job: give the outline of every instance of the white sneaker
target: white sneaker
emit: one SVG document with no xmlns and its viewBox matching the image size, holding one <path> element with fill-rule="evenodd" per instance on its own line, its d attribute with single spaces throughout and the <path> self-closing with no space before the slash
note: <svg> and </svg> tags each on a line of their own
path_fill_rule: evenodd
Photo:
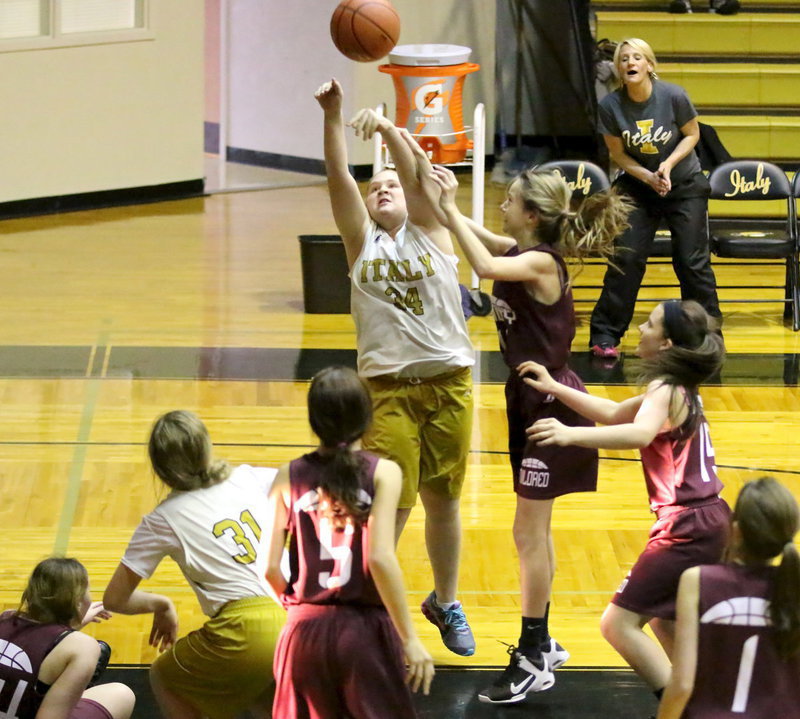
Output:
<svg viewBox="0 0 800 719">
<path fill-rule="evenodd" d="M 521 702 L 529 692 L 540 692 L 551 688 L 556 680 L 548 665 L 547 659 L 541 654 L 534 657 L 530 657 L 520 652 L 516 647 L 509 645 L 508 652 L 511 658 L 508 666 L 493 684 L 479 693 L 478 698 L 482 703 L 502 704 Z"/>
<path fill-rule="evenodd" d="M 570 657 L 570 653 L 559 644 L 551 637 L 546 643 L 542 645 L 540 649 L 547 662 L 551 670 L 555 670 L 567 662 Z"/>
</svg>

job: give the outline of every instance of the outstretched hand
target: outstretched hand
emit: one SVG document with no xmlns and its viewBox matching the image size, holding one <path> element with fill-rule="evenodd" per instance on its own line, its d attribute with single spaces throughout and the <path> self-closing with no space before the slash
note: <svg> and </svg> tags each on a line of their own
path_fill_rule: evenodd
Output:
<svg viewBox="0 0 800 719">
<path fill-rule="evenodd" d="M 109 620 L 112 616 L 111 612 L 105 609 L 102 602 L 98 601 L 94 602 L 91 602 L 81 622 L 81 628 L 91 623 L 98 623 L 104 620 Z"/>
<path fill-rule="evenodd" d="M 456 200 L 455 200 L 458 187 L 458 182 L 455 175 L 452 170 L 440 165 L 436 165 L 431 168 L 430 177 L 440 190 L 439 201 L 439 205 L 444 213 L 449 213 L 457 210 Z"/>
<path fill-rule="evenodd" d="M 375 132 L 380 131 L 382 125 L 387 122 L 386 118 L 378 114 L 373 108 L 363 108 L 346 124 L 354 129 L 356 136 L 368 141 L 374 136 Z"/>
<path fill-rule="evenodd" d="M 532 425 L 526 429 L 526 434 L 529 440 L 534 442 L 538 445 L 545 446 L 551 445 L 562 446 L 566 446 L 572 444 L 569 434 L 571 428 L 566 426 L 554 418 L 539 419 Z"/>
<path fill-rule="evenodd" d="M 517 372 L 524 382 L 538 391 L 544 394 L 553 394 L 558 387 L 559 383 L 552 378 L 545 366 L 531 360 L 528 360 L 517 366 Z"/>
<path fill-rule="evenodd" d="M 334 77 L 331 80 L 322 84 L 316 91 L 314 95 L 317 101 L 325 112 L 340 112 L 342 107 L 343 91 L 339 82 Z"/>
</svg>

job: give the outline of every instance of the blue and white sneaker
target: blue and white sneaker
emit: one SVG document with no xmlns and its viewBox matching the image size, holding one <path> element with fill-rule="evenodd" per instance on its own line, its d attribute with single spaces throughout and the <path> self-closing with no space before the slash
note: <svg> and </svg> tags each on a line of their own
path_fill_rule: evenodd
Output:
<svg viewBox="0 0 800 719">
<path fill-rule="evenodd" d="M 424 616 L 439 629 L 443 643 L 452 652 L 462 656 L 472 656 L 475 651 L 475 640 L 460 602 L 456 602 L 448 609 L 441 608 L 436 599 L 435 591 L 432 591 L 420 606 Z"/>
<path fill-rule="evenodd" d="M 512 645 L 508 645 L 508 652 L 511 658 L 508 666 L 493 684 L 478 694 L 479 701 L 492 704 L 508 704 L 523 701 L 527 693 L 545 691 L 553 686 L 555 679 L 544 655 L 540 653 L 536 656 L 529 656 L 522 653 Z"/>
</svg>

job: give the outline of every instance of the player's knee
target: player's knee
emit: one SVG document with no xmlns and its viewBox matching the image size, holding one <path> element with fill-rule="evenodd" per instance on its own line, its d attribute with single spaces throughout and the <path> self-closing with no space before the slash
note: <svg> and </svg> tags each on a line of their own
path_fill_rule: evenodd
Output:
<svg viewBox="0 0 800 719">
<path fill-rule="evenodd" d="M 600 620 L 600 630 L 603 637 L 611 646 L 616 646 L 620 641 L 621 626 L 613 610 L 609 607 L 604 612 Z"/>
<path fill-rule="evenodd" d="M 112 712 L 114 719 L 129 719 L 133 711 L 135 703 L 135 695 L 131 688 L 124 684 L 118 683 L 115 686 L 115 708 Z"/>
<path fill-rule="evenodd" d="M 97 685 L 85 691 L 83 696 L 102 705 L 114 719 L 129 719 L 133 711 L 135 703 L 135 695 L 129 686 L 116 682 Z"/>
<path fill-rule="evenodd" d="M 516 548 L 519 554 L 529 556 L 538 552 L 547 553 L 547 532 L 537 532 L 532 528 L 515 523 L 512 532 Z"/>
</svg>

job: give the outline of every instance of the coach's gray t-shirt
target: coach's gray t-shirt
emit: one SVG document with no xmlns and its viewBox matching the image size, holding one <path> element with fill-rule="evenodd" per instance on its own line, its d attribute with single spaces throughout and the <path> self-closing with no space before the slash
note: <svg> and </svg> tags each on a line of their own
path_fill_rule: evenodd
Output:
<svg viewBox="0 0 800 719">
<path fill-rule="evenodd" d="M 653 80 L 653 88 L 650 96 L 645 102 L 634 102 L 628 96 L 626 89 L 622 87 L 603 98 L 599 105 L 599 129 L 601 133 L 621 138 L 626 152 L 644 167 L 653 172 L 657 170 L 661 162 L 671 154 L 682 138 L 680 127 L 698 115 L 684 89 L 677 85 L 659 80 Z M 702 171 L 694 149 L 671 170 L 671 178 L 673 185 Z"/>
</svg>

